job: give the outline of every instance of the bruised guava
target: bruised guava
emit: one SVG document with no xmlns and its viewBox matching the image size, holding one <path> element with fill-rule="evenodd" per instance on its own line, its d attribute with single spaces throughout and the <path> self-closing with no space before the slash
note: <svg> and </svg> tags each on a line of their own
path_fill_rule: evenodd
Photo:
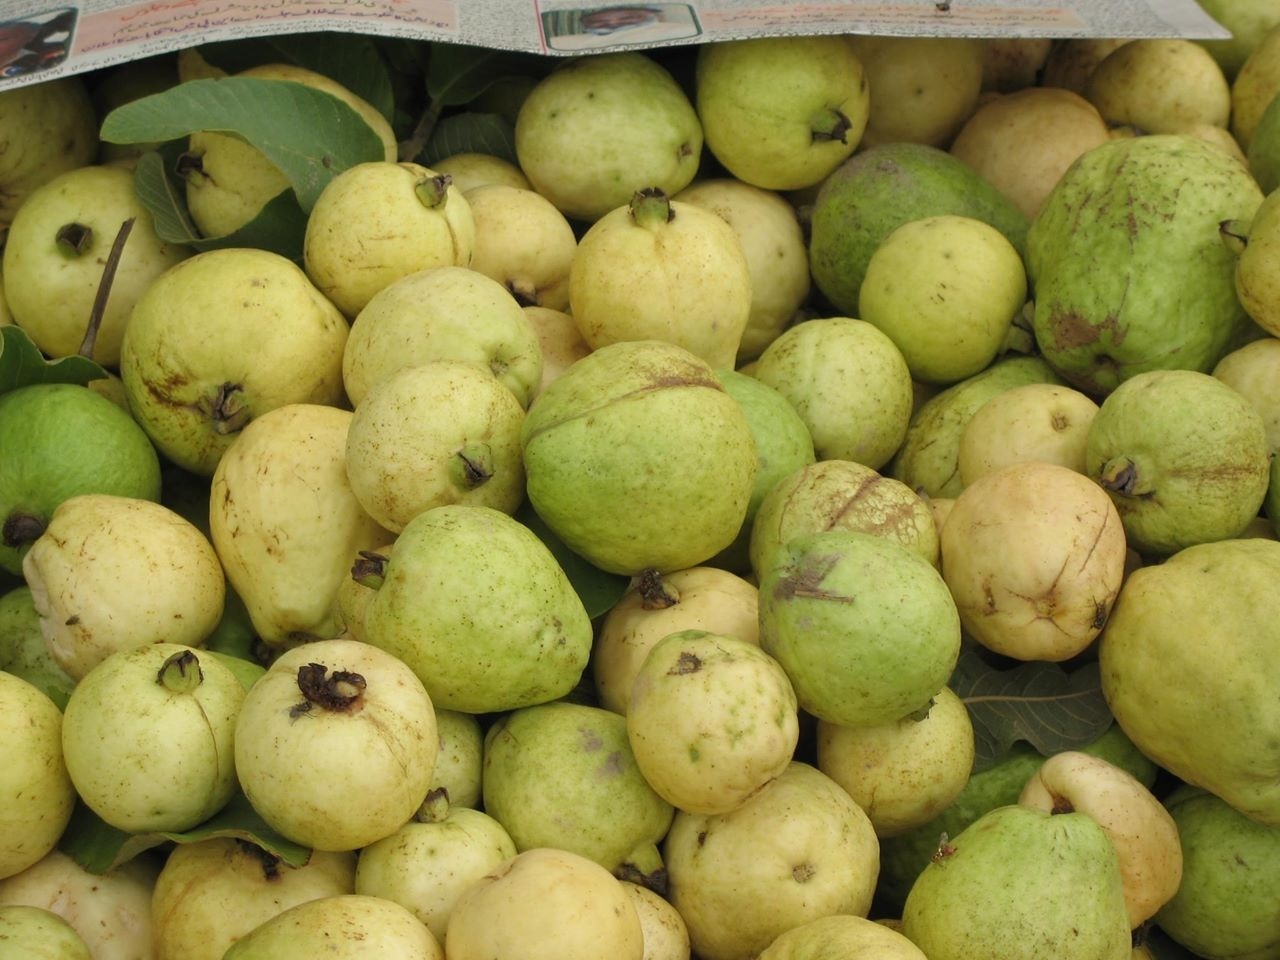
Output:
<svg viewBox="0 0 1280 960">
<path fill-rule="evenodd" d="M 1029 230 L 1027 241 L 1028 271 L 1035 297 L 1034 328 L 1037 343 L 1045 358 L 1064 378 L 1086 393 L 1102 396 L 1136 373 L 1161 369 L 1210 370 L 1246 328 L 1247 318 L 1234 289 L 1234 256 L 1205 225 L 1251 217 L 1264 197 L 1248 170 L 1225 152 L 1189 135 L 1162 134 L 1111 140 L 1081 155 L 1063 175 Z"/>
<path fill-rule="evenodd" d="M 773 564 L 760 576 L 760 646 L 780 662 L 794 685 L 801 708 L 822 720 L 852 726 L 880 725 L 923 709 L 948 680 L 960 649 L 960 617 L 941 574 L 927 561 L 898 542 L 860 531 L 832 530 L 796 537 L 776 550 Z"/>
</svg>

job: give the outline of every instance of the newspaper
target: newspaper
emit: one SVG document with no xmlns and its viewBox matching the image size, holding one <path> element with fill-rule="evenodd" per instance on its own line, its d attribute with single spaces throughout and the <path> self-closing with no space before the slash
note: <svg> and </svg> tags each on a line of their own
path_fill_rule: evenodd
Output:
<svg viewBox="0 0 1280 960">
<path fill-rule="evenodd" d="M 84 0 L 78 4 L 44 0 L 0 0 L 0 88 L 45 80 L 216 41 L 248 37 L 320 31 L 400 37 L 560 56 L 778 35 L 859 34 L 992 37 L 1146 37 L 1225 38 L 1231 36 L 1192 0 L 855 0 L 816 2 L 788 0 L 653 0 L 636 4 L 602 3 L 598 0 L 139 0 Z"/>
</svg>

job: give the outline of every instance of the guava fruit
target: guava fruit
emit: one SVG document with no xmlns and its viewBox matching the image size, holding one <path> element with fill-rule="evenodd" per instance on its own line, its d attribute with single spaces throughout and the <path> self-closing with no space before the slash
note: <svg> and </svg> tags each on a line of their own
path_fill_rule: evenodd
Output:
<svg viewBox="0 0 1280 960">
<path fill-rule="evenodd" d="M 901 543 L 861 531 L 829 530 L 791 538 L 774 552 L 771 565 L 760 574 L 760 647 L 780 662 L 794 686 L 800 707 L 819 719 L 850 726 L 873 726 L 895 721 L 925 707 L 950 676 L 960 649 L 960 616 L 940 572 Z"/>
<path fill-rule="evenodd" d="M 157 234 L 152 215 L 136 194 L 132 172 L 121 166 L 86 165 L 64 173 L 35 189 L 12 219 L 3 252 L 6 300 L 15 321 L 48 356 L 70 356 L 81 351 L 106 367 L 116 368 L 120 361 L 121 342 L 133 306 L 157 275 L 191 255 L 191 248 L 162 240 Z M 132 221 L 93 340 L 86 340 L 87 326 L 102 285 L 107 258 L 125 222 Z"/>
<path fill-rule="evenodd" d="M 296 905 L 267 920 L 232 945 L 224 955 L 224 960 L 305 960 L 322 952 L 336 960 L 355 960 L 372 955 L 394 957 L 398 960 L 444 960 L 444 949 L 433 933 L 405 907 L 387 899 L 356 894 L 343 894 L 310 900 Z"/>
<path fill-rule="evenodd" d="M 188 137 L 188 147 L 180 162 L 185 181 L 185 196 L 192 221 L 205 237 L 219 237 L 232 233 L 252 220 L 270 200 L 290 187 L 287 177 L 257 149 L 238 137 L 214 131 L 198 131 Z M 382 141 L 385 161 L 394 161 L 397 153 L 396 137 L 389 122 L 372 105 L 343 85 L 323 74 L 291 63 L 266 63 L 241 71 L 236 76 L 301 83 L 334 96 L 356 111 Z M 196 79 L 183 75 L 181 60 L 178 68 L 182 79 Z M 221 70 L 205 74 L 215 76 L 225 75 Z"/>
<path fill-rule="evenodd" d="M 339 404 L 342 396 L 342 358 L 349 327 L 341 312 L 317 290 L 298 265 L 278 254 L 259 248 L 221 248 L 198 253 L 157 276 L 136 303 L 122 342 L 120 369 L 131 411 L 163 454 L 181 468 L 208 477 L 237 432 L 255 416 L 290 402 Z"/>
<path fill-rule="evenodd" d="M 868 915 L 879 867 L 878 843 L 867 815 L 836 782 L 810 764 L 794 761 L 738 808 L 715 816 L 678 811 L 663 846 L 669 881 L 668 896 L 686 921 L 694 955 L 705 960 L 749 960 L 767 947 L 782 932 L 819 917 L 837 914 Z"/>
<path fill-rule="evenodd" d="M 1003 357 L 984 370 L 933 395 L 912 414 L 905 438 L 887 469 L 888 474 L 916 491 L 931 497 L 954 498 L 963 487 L 958 466 L 959 448 L 965 427 L 978 409 L 990 399 L 1008 389 L 1031 383 L 1062 383 L 1060 378 L 1041 356 Z"/>
<path fill-rule="evenodd" d="M 487 507 L 456 504 L 432 508 L 412 519 L 398 537 L 393 554 L 370 579 L 377 591 L 366 609 L 364 626 L 366 643 L 391 653 L 421 678 L 437 707 L 474 713 L 501 712 L 559 699 L 576 686 L 587 664 L 592 638 L 591 622 L 575 590 L 551 552 L 531 530 L 503 512 Z"/>
<path fill-rule="evenodd" d="M 151 896 L 159 866 L 150 854 L 144 853 L 101 873 L 92 873 L 67 854 L 55 849 L 26 870 L 0 881 L 0 905 L 27 905 L 49 910 L 67 922 L 87 945 L 94 960 L 137 960 L 152 955 Z"/>
<path fill-rule="evenodd" d="M 236 721 L 246 692 L 238 677 L 213 654 L 180 644 L 158 643 L 119 651 L 99 663 L 77 683 L 68 702 L 62 724 L 63 752 L 67 770 L 81 800 L 107 823 L 128 833 L 190 830 L 226 806 L 237 786 L 233 755 Z M 166 731 L 163 739 L 155 736 L 157 728 Z"/>
<path fill-rule="evenodd" d="M 432 791 L 445 790 L 451 809 L 474 808 L 479 806 L 482 793 L 483 731 L 478 717 L 473 714 L 440 708 L 435 708 L 439 745 L 431 786 Z"/>
<path fill-rule="evenodd" d="M 1051 86 L 1025 85 L 996 97 L 983 100 L 960 129 L 948 150 L 952 155 L 965 162 L 1009 197 L 1028 218 L 1033 218 L 1062 174 L 1079 155 L 1109 139 L 1108 126 L 1091 103 L 1073 91 Z"/>
<path fill-rule="evenodd" d="M 1027 265 L 1035 300 L 1033 326 L 1038 349 L 1061 376 L 1086 393 L 1104 395 L 1136 373 L 1160 369 L 1189 369 L 1207 372 L 1246 330 L 1247 317 L 1236 296 L 1233 279 L 1234 259 L 1211 227 L 1225 220 L 1250 218 L 1264 197 L 1246 169 L 1220 149 L 1190 135 L 1164 134 L 1111 140 L 1081 155 L 1060 179 L 1027 233 Z"/>
<path fill-rule="evenodd" d="M 1280 184 L 1280 105 L 1280 97 L 1274 97 L 1260 118 L 1246 154 L 1246 163 L 1266 196 L 1272 194 Z"/>
<path fill-rule="evenodd" d="M 1261 117 L 1270 103 L 1280 91 L 1280 22 L 1269 26 L 1257 37 L 1252 49 L 1238 71 L 1231 85 L 1231 109 L 1230 129 L 1243 149 L 1248 151 Z"/>
<path fill-rule="evenodd" d="M 1200 123 L 1226 128 L 1230 114 L 1231 98 L 1229 83 L 1217 61 L 1201 46 L 1190 38 L 1139 38 L 1114 50 L 1099 63 L 1086 81 L 1083 94 L 1099 111 L 1104 120 L 1112 126 L 1133 125 L 1147 134 L 1180 133 Z"/>
<path fill-rule="evenodd" d="M 900 835 L 933 819 L 953 802 L 970 778 L 975 752 L 974 730 L 965 703 L 947 686 L 937 691 L 923 715 L 912 715 L 878 726 L 850 727 L 818 720 L 816 731 L 816 766 L 841 785 L 867 814 L 879 838 Z"/>
<path fill-rule="evenodd" d="M 225 606 L 226 578 L 213 546 L 198 528 L 167 507 L 147 500 L 104 494 L 81 494 L 63 501 L 54 511 L 46 530 L 26 554 L 22 566 L 49 651 L 58 665 L 77 681 L 115 651 L 162 642 L 199 647 L 219 623 Z"/>
<path fill-rule="evenodd" d="M 505 184 L 488 184 L 464 192 L 476 226 L 470 268 L 494 280 L 508 290 L 521 306 L 540 306 L 562 311 L 567 309 L 569 301 L 569 273 L 578 240 L 569 221 L 550 201 L 530 188 L 522 188 Z"/>
<path fill-rule="evenodd" d="M 967 486 L 983 476 L 1015 463 L 1033 461 L 1053 463 L 1084 474 L 1087 468 L 1086 453 L 1088 431 L 1099 409 L 1098 403 L 1082 392 L 1059 384 L 1027 384 L 1001 392 L 984 403 L 969 420 L 961 434 L 957 459 L 961 484 Z"/>
<path fill-rule="evenodd" d="M 1202 39 L 1196 41 L 1211 53 L 1229 80 L 1233 79 L 1253 49 L 1270 28 L 1280 24 L 1280 10 L 1268 0 L 1196 0 L 1202 9 L 1232 33 L 1231 37 L 1224 39 Z"/>
<path fill-rule="evenodd" d="M 1028 223 L 1026 216 L 973 168 L 939 148 L 918 143 L 896 142 L 869 147 L 845 161 L 823 180 L 811 213 L 809 259 L 813 279 L 820 292 L 843 314 L 858 317 L 858 298 L 868 262 L 876 249 L 895 227 L 912 220 L 944 213 L 972 217 L 996 227 L 1022 254 Z"/>
<path fill-rule="evenodd" d="M 568 368 L 533 401 L 523 426 L 522 443 L 528 501 L 544 522 L 573 550 L 606 571 L 634 575 L 650 566 L 666 572 L 701 564 L 732 543 L 741 528 L 754 488 L 758 457 L 749 422 L 740 405 L 723 387 L 710 365 L 682 347 L 660 341 L 622 341 L 600 347 Z"/>
<path fill-rule="evenodd" d="M 422 684 L 407 665 L 377 647 L 350 639 L 315 640 L 284 652 L 245 695 L 234 732 L 234 765 L 245 796 L 270 827 L 292 841 L 320 850 L 343 851 L 358 849 L 394 833 L 420 808 L 430 786 L 438 743 L 433 704 Z"/>
<path fill-rule="evenodd" d="M 457 902 L 449 918 L 445 940 L 450 960 L 597 960 L 603 956 L 615 960 L 641 960 L 644 954 L 643 936 L 638 914 L 621 882 L 600 865 L 581 855 L 553 848 L 534 848 L 517 854 L 471 885 Z"/>
<path fill-rule="evenodd" d="M 735 178 L 756 187 L 773 190 L 796 190 L 818 183 L 856 150 L 866 126 L 871 94 L 861 61 L 845 37 L 759 37 L 699 46 L 695 68 L 696 107 L 708 149 Z"/>
<path fill-rule="evenodd" d="M 40 627 L 40 622 L 29 587 L 19 585 L 0 596 L 0 670 L 25 680 L 45 693 L 60 709 L 64 708 L 75 681 L 54 661 L 47 648 Z"/>
<path fill-rule="evenodd" d="M 1079 751 L 1065 750 L 1052 754 L 1027 782 L 1017 802 L 1022 805 L 1049 813 L 1080 812 L 1093 818 L 1106 831 L 1116 850 L 1130 927 L 1137 929 L 1174 895 L 1180 884 L 1183 861 L 1177 826 L 1159 800 L 1131 773 L 1103 759 Z"/>
<path fill-rule="evenodd" d="M 850 914 L 834 914 L 809 921 L 782 933 L 758 955 L 758 960 L 833 960 L 837 957 L 847 960 L 872 960 L 926 960 L 925 955 L 899 932 L 881 923 Z"/>
<path fill-rule="evenodd" d="M 1240 302 L 1252 320 L 1272 337 L 1280 336 L 1280 193 L 1273 190 L 1266 196 L 1249 221 L 1226 221 L 1221 225 L 1224 241 L 1229 249 L 1237 254 L 1234 270 L 1235 289 Z"/>
<path fill-rule="evenodd" d="M 22 387 L 0 395 L 0 445 L 6 453 L 0 464 L 0 568 L 20 574 L 23 556 L 45 528 L 53 511 L 61 502 L 77 494 L 104 493 L 158 501 L 162 489 L 159 456 L 142 428 L 114 403 L 86 388 L 69 384 L 41 384 Z"/>
<path fill-rule="evenodd" d="M 750 310 L 736 359 L 737 365 L 755 359 L 769 343 L 797 318 L 808 297 L 811 286 L 805 237 L 795 207 L 780 194 L 754 186 L 732 177 L 714 177 L 697 180 L 672 198 L 710 210 L 726 220 L 737 234 L 747 261 L 752 293 Z"/>
<path fill-rule="evenodd" d="M 1084 475 L 1058 464 L 1033 461 L 1008 466 L 978 479 L 958 495 L 941 531 L 941 569 L 967 635 L 990 650 L 1019 660 L 1062 662 L 1085 651 L 1103 628 L 1120 588 L 1125 571 L 1126 538 L 1121 516 L 1104 489 Z"/>
<path fill-rule="evenodd" d="M 778 482 L 816 461 L 812 437 L 804 420 L 784 395 L 758 378 L 733 370 L 717 371 L 717 376 L 725 388 L 740 404 L 749 421 L 757 453 L 757 467 L 755 484 L 740 531 L 732 544 L 708 562 L 740 572 L 751 569 L 749 551 L 754 521 L 761 504 Z"/>
<path fill-rule="evenodd" d="M 288 404 L 255 418 L 229 446 L 214 471 L 209 502 L 210 537 L 229 580 L 246 607 L 257 636 L 268 645 L 279 647 L 311 639 L 336 637 L 339 632 L 335 596 L 339 584 L 348 577 L 354 554 L 379 547 L 391 535 L 362 508 L 348 482 L 346 452 L 352 412 L 321 404 Z"/>
<path fill-rule="evenodd" d="M 34 189 L 62 173 L 92 163 L 98 149 L 98 120 L 83 76 L 62 76 L 36 83 L 7 86 L 0 96 L 0 141 L 14 146 L 3 151 L 3 161 L 0 165 L 0 223 L 7 226 L 20 206 Z"/>
<path fill-rule="evenodd" d="M 889 336 L 869 322 L 852 316 L 814 318 L 789 327 L 768 346 L 755 363 L 752 375 L 785 396 L 808 427 L 817 459 L 851 460 L 877 470 L 890 460 L 902 442 L 910 420 L 912 401 L 911 372 L 905 357 Z"/>
<path fill-rule="evenodd" d="M 1014 804 L 994 809 L 940 845 L 937 854 L 915 881 L 904 905 L 902 932 L 932 960 L 968 960 L 978 956 L 1001 960 L 1063 956 L 1091 960 L 1130 960 L 1131 938 L 1116 850 L 1104 829 L 1090 817 L 1081 813 L 1052 814 Z"/>
<path fill-rule="evenodd" d="M 1187 546 L 1234 537 L 1258 514 L 1268 489 L 1271 453 L 1262 416 L 1246 398 L 1211 374 L 1187 370 L 1153 370 L 1131 376 L 1103 400 L 1086 436 L 1086 472 L 1109 494 L 1121 517 L 1129 546 L 1143 554 L 1168 555 Z"/>
<path fill-rule="evenodd" d="M 176 845 L 166 857 L 153 887 L 152 912 L 155 960 L 221 960 L 229 947 L 262 923 L 296 904 L 323 897 L 353 892 L 355 854 L 312 851 L 305 864 L 293 867 L 254 843 L 230 837 L 211 837 Z"/>
<path fill-rule="evenodd" d="M 767 570 L 777 549 L 794 537 L 825 530 L 848 529 L 890 538 L 913 550 L 932 565 L 937 566 L 939 546 L 937 527 L 926 500 L 899 481 L 851 460 L 827 459 L 803 466 L 774 483 L 761 502 L 752 527 L 750 546 L 751 568 L 758 578 Z"/>
<path fill-rule="evenodd" d="M 1219 797 L 1195 788 L 1179 787 L 1165 801 L 1177 829 L 1183 853 L 1183 880 L 1173 898 L 1156 914 L 1155 923 L 1175 941 L 1208 960 L 1267 960 L 1280 950 L 1280 826 L 1261 824 L 1247 817 Z"/>
<path fill-rule="evenodd" d="M 637 191 L 628 203 L 612 209 L 596 220 L 579 241 L 569 269 L 569 309 L 585 341 L 594 349 L 617 341 L 662 340 L 684 347 L 716 369 L 732 369 L 750 313 L 752 290 L 749 269 L 739 237 L 726 221 L 709 210 L 672 200 L 661 190 L 648 188 Z"/>
<path fill-rule="evenodd" d="M 541 383 L 543 359 L 534 325 L 513 295 L 497 281 L 469 267 L 442 266 L 419 271 L 396 280 L 375 294 L 354 319 L 343 353 L 343 381 L 349 401 L 357 407 L 376 383 L 406 367 L 437 359 L 467 361 L 490 373 L 511 390 L 525 409 Z"/>
<path fill-rule="evenodd" d="M 76 931 L 64 920 L 56 914 L 43 908 L 25 905 L 0 906 L 0 955 L 21 957 L 25 960 L 92 960 L 88 947 Z"/>
<path fill-rule="evenodd" d="M 868 148 L 883 144 L 918 143 L 944 149 L 979 101 L 984 73 L 984 43 L 967 36 L 906 36 L 855 34 L 845 38 L 864 65 L 871 96 L 863 146 Z"/>
<path fill-rule="evenodd" d="M 1137 568 L 1127 579 L 1099 644 L 1102 690 L 1119 725 L 1144 754 L 1179 778 L 1211 791 L 1251 819 L 1273 826 L 1280 824 L 1280 743 L 1274 734 L 1280 727 L 1280 703 L 1274 694 L 1280 681 L 1280 637 L 1275 626 L 1280 619 L 1274 584 L 1280 572 L 1280 542 L 1266 539 L 1231 539 L 1185 547 L 1161 563 Z"/>
<path fill-rule="evenodd" d="M 516 845 L 501 823 L 485 812 L 451 804 L 447 797 L 432 790 L 416 816 L 390 836 L 364 847 L 357 856 L 354 892 L 365 895 L 382 897 L 408 907 L 443 944 L 451 911 L 465 891 L 517 853 Z"/>
<path fill-rule="evenodd" d="M 698 168 L 703 144 L 702 126 L 692 103 L 670 72 L 651 57 L 635 50 L 569 58 L 539 82 L 523 101 L 515 121 L 515 148 L 519 166 L 534 188 L 570 218 L 591 221 L 628 202 L 637 190 L 655 186 L 670 196 L 689 184 Z"/>
<path fill-rule="evenodd" d="M 620 877 L 647 878 L 662 871 L 657 846 L 670 825 L 674 810 L 643 777 L 629 742 L 625 717 L 600 707 L 559 701 L 515 710 L 498 719 L 486 732 L 482 783 L 484 810 L 504 826 L 519 851 L 536 847 L 556 847 L 584 855 Z"/>
<path fill-rule="evenodd" d="M 69 821 L 77 796 L 66 769 L 61 740 L 63 717 L 57 705 L 33 685 L 9 673 L 0 671 L 0 715 L 5 741 L 11 751 L 0 775 L 0 791 L 6 799 L 0 814 L 0 878 L 11 877 L 34 865 L 53 850 Z"/>
<path fill-rule="evenodd" d="M 624 880 L 623 885 L 637 911 L 641 923 L 646 960 L 690 960 L 690 944 L 687 926 L 677 910 L 663 895 L 641 884 Z"/>
<path fill-rule="evenodd" d="M 651 649 L 667 635 L 685 630 L 701 630 L 758 644 L 758 592 L 753 582 L 720 567 L 697 566 L 663 574 L 649 570 L 632 579 L 625 592 L 602 617 L 592 649 L 591 670 L 599 706 L 626 715 L 635 676 Z"/>
<path fill-rule="evenodd" d="M 421 270 L 441 266 L 469 266 L 475 241 L 475 223 L 466 197 L 444 176 L 418 163 L 382 161 L 359 163 L 345 169 L 326 184 L 307 217 L 303 255 L 305 271 L 317 288 L 349 318 L 355 317 L 374 294 L 395 280 Z"/>
<path fill-rule="evenodd" d="M 958 382 L 987 368 L 1003 348 L 1015 317 L 1022 310 L 1027 294 L 1026 274 L 1019 253 L 999 230 L 976 218 L 944 214 L 914 220 L 896 227 L 872 253 L 859 294 L 857 315 L 883 331 L 902 352 L 914 381 L 944 384 Z"/>
<path fill-rule="evenodd" d="M 955 836 L 984 813 L 999 806 L 1015 804 L 1025 784 L 1046 758 L 1025 742 L 1017 742 L 995 762 L 976 767 L 954 801 L 932 820 L 897 836 L 882 838 L 879 892 L 887 903 L 900 908 L 915 879 L 938 850 L 940 839 Z M 1138 750 L 1118 725 L 1113 723 L 1103 734 L 1081 748 L 1083 752 L 1103 758 L 1131 773 L 1148 788 L 1154 784 L 1157 772 L 1155 764 Z"/>
<path fill-rule="evenodd" d="M 634 760 L 644 778 L 664 800 L 684 812 L 704 814 L 726 813 L 735 809 L 786 768 L 794 754 L 800 733 L 795 693 L 781 665 L 752 642 L 696 630 L 671 633 L 652 647 L 633 679 L 625 726 Z"/>
</svg>

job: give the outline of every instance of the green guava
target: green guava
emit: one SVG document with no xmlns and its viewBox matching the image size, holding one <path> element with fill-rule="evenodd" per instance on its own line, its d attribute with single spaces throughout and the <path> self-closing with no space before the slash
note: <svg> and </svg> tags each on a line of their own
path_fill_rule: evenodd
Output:
<svg viewBox="0 0 1280 960">
<path fill-rule="evenodd" d="M 1154 922 L 1174 940 L 1208 960 L 1265 960 L 1280 953 L 1280 825 L 1264 825 L 1248 818 L 1217 796 L 1195 788 L 1179 787 L 1166 800 L 1166 805 L 1177 826 L 1183 854 L 1182 880 L 1176 895 L 1159 910 Z"/>
<path fill-rule="evenodd" d="M 84 941 L 64 919 L 51 911 L 35 906 L 15 904 L 0 906 L 0 956 L 22 957 L 26 960 L 93 960 Z"/>
<path fill-rule="evenodd" d="M 873 726 L 895 721 L 923 708 L 947 682 L 958 658 L 961 637 L 959 613 L 938 569 L 909 548 L 890 539 L 859 531 L 830 530 L 794 537 L 774 551 L 772 564 L 760 573 L 760 646 L 780 662 L 794 685 L 800 707 L 821 720 L 851 726 Z"/>
<path fill-rule="evenodd" d="M 970 960 L 975 957 L 1027 960 L 1049 956 L 1089 958 L 1093 960 L 1130 960 L 1131 949 L 1130 929 L 1116 850 L 1103 827 L 1083 813 L 1052 814 L 1014 804 L 993 809 L 944 843 L 913 884 L 903 908 L 903 933 L 933 960 Z"/>
<path fill-rule="evenodd" d="M 757 453 L 750 423 L 740 404 L 724 388 L 710 365 L 685 349 L 661 340 L 623 341 L 600 347 L 570 366 L 535 399 L 524 422 L 522 440 L 528 500 L 540 517 L 570 548 L 606 571 L 634 575 L 651 566 L 666 572 L 703 563 L 732 543 L 742 526 L 755 485 Z"/>
<path fill-rule="evenodd" d="M 1073 385 L 1092 395 L 1105 394 L 1136 373 L 1160 369 L 1210 370 L 1247 330 L 1248 319 L 1234 289 L 1234 256 L 1218 239 L 1216 225 L 1225 220 L 1251 218 L 1264 196 L 1247 169 L 1223 151 L 1193 136 L 1165 134 L 1113 139 L 1081 155 L 1056 184 L 1027 234 L 1027 264 L 1035 301 L 1033 325 L 1037 343 L 1046 360 Z"/>
<path fill-rule="evenodd" d="M 1166 555 L 1191 545 L 1235 537 L 1258 515 L 1269 486 L 1271 453 L 1262 416 L 1244 396 L 1211 374 L 1188 370 L 1151 370 L 1131 376 L 1104 399 L 1086 435 L 1086 473 L 1107 491 L 1120 514 L 1129 547 L 1143 554 Z"/>
<path fill-rule="evenodd" d="M 757 467 L 755 484 L 740 531 L 732 544 L 708 562 L 738 572 L 743 572 L 750 568 L 749 548 L 754 519 L 764 499 L 777 483 L 797 470 L 815 462 L 816 456 L 808 427 L 792 405 L 780 392 L 757 378 L 732 370 L 720 370 L 716 375 L 727 392 L 740 404 L 749 421 L 757 452 Z"/>
<path fill-rule="evenodd" d="M 62 501 L 80 493 L 104 493 L 158 501 L 161 493 L 161 474 L 158 454 L 142 428 L 120 407 L 93 391 L 72 384 L 43 384 L 26 386 L 0 395 L 0 447 L 5 453 L 0 462 L 0 567 L 20 575 L 23 556 L 46 526 L 53 511 Z"/>
<path fill-rule="evenodd" d="M 492 507 L 456 504 L 430 508 L 409 521 L 374 581 L 378 589 L 366 608 L 364 624 L 365 641 L 398 657 L 423 681 L 436 708 L 479 713 L 507 711 L 559 699 L 575 688 L 586 666 L 592 639 L 591 623 L 583 604 L 551 552 L 529 528 Z"/>
<path fill-rule="evenodd" d="M 490 727 L 486 735 L 482 784 L 485 811 L 504 826 L 519 850 L 549 846 L 570 850 L 595 861 L 618 875 L 642 880 L 662 871 L 657 846 L 669 827 L 675 808 L 659 796 L 642 775 L 628 741 L 627 721 L 620 714 L 590 705 L 559 701 L 512 711 Z"/>
</svg>

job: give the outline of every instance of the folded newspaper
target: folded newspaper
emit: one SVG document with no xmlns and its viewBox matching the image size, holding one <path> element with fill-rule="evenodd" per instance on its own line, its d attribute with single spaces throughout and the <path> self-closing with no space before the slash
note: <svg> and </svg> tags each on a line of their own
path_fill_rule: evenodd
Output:
<svg viewBox="0 0 1280 960">
<path fill-rule="evenodd" d="M 635 4 L 601 3 L 597 0 L 191 0 L 85 0 L 77 5 L 24 0 L 0 0 L 0 87 L 40 81 L 206 43 L 244 37 L 320 31 L 392 36 L 554 55 L 687 44 L 761 36 L 848 33 L 894 35 L 1005 37 L 1154 37 L 1225 38 L 1231 35 L 1191 0 L 848 0 L 841 2 L 795 2 L 791 0 L 656 0 Z"/>
</svg>

